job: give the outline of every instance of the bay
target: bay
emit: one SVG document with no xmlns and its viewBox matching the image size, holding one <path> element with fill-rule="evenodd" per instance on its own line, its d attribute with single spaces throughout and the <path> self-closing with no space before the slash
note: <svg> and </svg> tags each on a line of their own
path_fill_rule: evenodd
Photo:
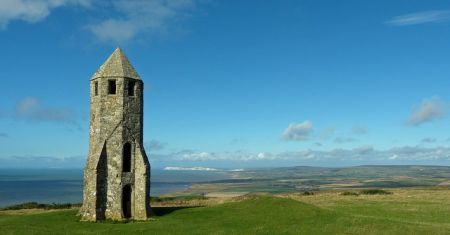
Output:
<svg viewBox="0 0 450 235">
<path fill-rule="evenodd" d="M 34 201 L 40 203 L 82 203 L 83 178 L 83 173 L 82 169 L 0 169 L 0 208 L 15 204 Z M 152 170 L 150 192 L 151 196 L 159 196 L 184 191 L 193 183 L 218 180 L 229 179 L 231 175 L 225 171 L 170 171 L 159 169 Z"/>
</svg>

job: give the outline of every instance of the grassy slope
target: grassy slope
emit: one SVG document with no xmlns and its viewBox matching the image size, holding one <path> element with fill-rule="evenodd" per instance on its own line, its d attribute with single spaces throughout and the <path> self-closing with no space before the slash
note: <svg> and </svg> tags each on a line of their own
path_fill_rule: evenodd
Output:
<svg viewBox="0 0 450 235">
<path fill-rule="evenodd" d="M 261 197 L 207 207 L 176 210 L 163 216 L 156 216 L 152 221 L 144 222 L 135 222 L 123 224 L 77 222 L 76 210 L 64 210 L 24 215 L 19 215 L 0 213 L 0 234 L 65 234 L 128 234 L 132 233 L 139 234 L 246 234 L 415 234 L 448 234 L 450 227 L 450 190 L 410 190 L 408 191 L 395 191 L 394 195 L 379 196 L 340 196 L 334 192 L 308 196 L 300 196 L 290 195 L 286 198 L 274 197 Z"/>
<path fill-rule="evenodd" d="M 324 209 L 332 210 L 338 213 L 369 218 L 380 219 L 387 219 L 391 221 L 408 224 L 420 224 L 429 227 L 439 228 L 443 231 L 447 231 L 446 234 L 450 234 L 450 188 L 425 188 L 423 189 L 400 189 L 390 190 L 394 195 L 382 195 L 340 196 L 338 192 L 333 191 L 316 195 L 312 197 L 303 197 L 292 195 L 287 197 L 309 204 L 315 205 Z M 429 230 L 433 232 L 439 230 Z"/>
</svg>

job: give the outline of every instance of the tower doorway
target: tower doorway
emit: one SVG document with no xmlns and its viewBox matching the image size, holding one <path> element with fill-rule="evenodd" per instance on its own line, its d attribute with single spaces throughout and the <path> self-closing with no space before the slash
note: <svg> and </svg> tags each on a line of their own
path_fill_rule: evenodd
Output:
<svg viewBox="0 0 450 235">
<path fill-rule="evenodd" d="M 122 206 L 123 214 L 124 218 L 129 218 L 132 216 L 131 209 L 131 199 L 132 189 L 130 185 L 125 185 L 127 186 L 123 187 L 122 198 Z"/>
</svg>

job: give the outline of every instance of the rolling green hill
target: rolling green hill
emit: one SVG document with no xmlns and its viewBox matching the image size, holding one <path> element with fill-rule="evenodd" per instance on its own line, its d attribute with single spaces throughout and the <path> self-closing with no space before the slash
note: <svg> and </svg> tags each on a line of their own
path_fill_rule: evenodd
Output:
<svg viewBox="0 0 450 235">
<path fill-rule="evenodd" d="M 338 192 L 328 192 L 307 196 L 292 194 L 273 196 L 267 196 L 245 197 L 236 201 L 223 203 L 210 206 L 191 208 L 174 208 L 154 207 L 156 215 L 152 220 L 145 222 L 131 222 L 125 223 L 103 222 L 99 223 L 79 222 L 75 209 L 66 210 L 25 212 L 21 211 L 4 211 L 0 213 L 0 234 L 449 234 L 450 228 L 450 190 L 446 189 L 409 190 L 394 190 L 392 195 L 376 195 L 344 196 Z"/>
</svg>

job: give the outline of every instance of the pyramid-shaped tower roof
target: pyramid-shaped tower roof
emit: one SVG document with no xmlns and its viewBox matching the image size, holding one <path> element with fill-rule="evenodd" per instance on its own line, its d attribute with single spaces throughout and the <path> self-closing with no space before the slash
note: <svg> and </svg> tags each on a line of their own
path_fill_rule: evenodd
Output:
<svg viewBox="0 0 450 235">
<path fill-rule="evenodd" d="M 120 48 L 117 48 L 97 71 L 92 77 L 92 79 L 102 77 L 125 77 L 129 78 L 140 79 L 140 77 L 135 70 L 128 59 Z"/>
</svg>

